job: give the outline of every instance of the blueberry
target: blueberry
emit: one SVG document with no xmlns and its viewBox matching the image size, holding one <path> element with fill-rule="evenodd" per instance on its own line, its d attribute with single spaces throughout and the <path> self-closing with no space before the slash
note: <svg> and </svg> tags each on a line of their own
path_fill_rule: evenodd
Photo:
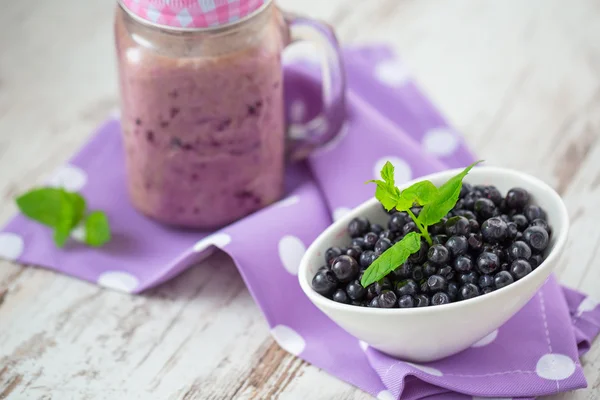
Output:
<svg viewBox="0 0 600 400">
<path fill-rule="evenodd" d="M 397 232 L 402 230 L 402 229 L 407 222 L 412 221 L 406 212 L 398 212 L 394 214 L 393 214 L 388 223 L 388 226 L 389 230 Z"/>
<path fill-rule="evenodd" d="M 509 216 L 505 214 L 502 214 L 498 217 L 506 223 L 509 224 L 507 223 L 511 222 L 510 218 Z"/>
<path fill-rule="evenodd" d="M 428 261 L 423 264 L 423 272 L 426 278 L 437 273 L 437 267 L 435 264 Z"/>
<path fill-rule="evenodd" d="M 448 265 L 447 265 L 443 267 L 438 271 L 438 274 L 442 276 L 447 280 L 451 280 L 454 278 L 455 274 L 455 273 L 452 267 Z"/>
<path fill-rule="evenodd" d="M 505 221 L 498 217 L 492 217 L 483 222 L 481 226 L 481 232 L 484 240 L 491 243 L 497 243 L 502 241 L 506 239 L 508 227 Z"/>
<path fill-rule="evenodd" d="M 459 291 L 460 297 L 461 299 L 465 300 L 470 299 L 476 297 L 480 295 L 480 291 L 478 287 L 478 286 L 469 283 L 462 286 Z"/>
<path fill-rule="evenodd" d="M 399 281 L 396 285 L 395 292 L 399 298 L 405 295 L 416 295 L 419 291 L 419 287 L 415 280 L 410 279 Z"/>
<path fill-rule="evenodd" d="M 439 275 L 433 275 L 428 278 L 427 283 L 429 290 L 433 292 L 442 291 L 446 289 L 447 287 L 447 282 L 445 278 Z"/>
<path fill-rule="evenodd" d="M 460 273 L 466 273 L 470 272 L 473 268 L 473 263 L 470 257 L 461 255 L 456 258 L 453 263 L 453 266 L 456 271 Z"/>
<path fill-rule="evenodd" d="M 406 262 L 399 266 L 396 270 L 397 275 L 399 279 L 406 279 L 411 277 L 414 269 L 414 265 L 409 261 L 406 261 Z"/>
<path fill-rule="evenodd" d="M 479 274 L 475 271 L 468 272 L 470 273 L 460 275 L 459 277 L 459 281 L 464 284 L 468 283 L 477 284 L 479 279 L 480 279 Z"/>
<path fill-rule="evenodd" d="M 494 285 L 494 278 L 490 275 L 481 275 L 478 282 L 480 288 L 491 287 Z"/>
<path fill-rule="evenodd" d="M 327 297 L 332 295 L 336 289 L 338 285 L 338 281 L 332 271 L 326 270 L 321 270 L 313 277 L 312 284 L 313 289 L 318 293 L 322 295 Z"/>
<path fill-rule="evenodd" d="M 318 270 L 319 271 L 325 271 L 330 270 L 330 266 L 324 265 L 325 266 L 321 266 Z"/>
<path fill-rule="evenodd" d="M 469 210 L 473 210 L 474 208 L 474 204 L 477 199 L 477 197 L 475 193 L 474 192 L 470 192 L 464 197 L 463 202 L 463 208 Z"/>
<path fill-rule="evenodd" d="M 372 284 L 366 287 L 366 291 L 367 291 L 366 295 L 366 299 L 367 301 L 371 301 L 373 298 L 377 298 L 377 297 L 380 293 L 380 291 L 381 287 L 376 286 L 375 283 Z M 379 288 L 379 293 L 378 291 Z"/>
<path fill-rule="evenodd" d="M 469 219 L 469 224 L 470 232 L 471 232 L 475 233 L 480 231 L 480 226 L 477 220 L 475 219 Z"/>
<path fill-rule="evenodd" d="M 346 292 L 350 299 L 353 300 L 362 300 L 365 296 L 367 292 L 367 290 L 361 285 L 359 280 L 355 280 L 351 282 L 346 286 Z"/>
<path fill-rule="evenodd" d="M 430 247 L 428 251 L 427 256 L 428 260 L 436 264 L 444 264 L 448 262 L 450 256 L 448 249 L 443 245 L 437 244 Z"/>
<path fill-rule="evenodd" d="M 419 294 L 414 297 L 415 303 L 414 307 L 425 307 L 429 306 L 430 302 L 430 299 L 427 295 L 423 294 Z"/>
<path fill-rule="evenodd" d="M 448 236 L 444 234 L 439 234 L 432 237 L 432 243 L 435 244 L 445 244 L 448 239 Z"/>
<path fill-rule="evenodd" d="M 446 218 L 442 218 L 440 221 L 435 224 L 431 225 L 428 229 L 430 234 L 433 235 L 437 235 L 445 232 L 445 224 L 448 220 Z"/>
<path fill-rule="evenodd" d="M 411 221 L 407 223 L 402 227 L 402 233 L 405 235 L 411 232 L 417 232 L 418 230 L 417 226 L 416 225 L 413 221 Z"/>
<path fill-rule="evenodd" d="M 367 250 L 374 250 L 375 245 L 379 239 L 378 235 L 372 232 L 368 232 L 363 238 L 365 242 L 363 248 Z"/>
<path fill-rule="evenodd" d="M 459 292 L 459 288 L 458 284 L 454 282 L 450 282 L 448 285 L 446 292 L 448 295 L 451 301 L 455 301 L 457 299 Z"/>
<path fill-rule="evenodd" d="M 507 263 L 501 263 L 500 270 L 503 271 L 508 271 L 510 267 L 511 266 Z"/>
<path fill-rule="evenodd" d="M 479 218 L 484 220 L 493 217 L 497 211 L 495 206 L 493 202 L 486 198 L 480 198 L 475 201 L 474 210 L 476 214 Z"/>
<path fill-rule="evenodd" d="M 351 304 L 355 306 L 364 307 L 366 307 L 368 304 L 368 302 L 362 301 L 358 301 L 358 300 L 356 301 L 351 301 L 350 305 Z"/>
<path fill-rule="evenodd" d="M 448 239 L 445 246 L 450 252 L 454 257 L 465 254 L 468 249 L 468 244 L 467 239 L 463 236 L 453 236 Z"/>
<path fill-rule="evenodd" d="M 419 266 L 415 266 L 412 272 L 412 279 L 416 281 L 420 281 L 420 280 L 424 279 L 425 275 L 423 269 L 423 267 Z"/>
<path fill-rule="evenodd" d="M 418 217 L 422 209 L 422 207 L 413 207 L 410 209 L 413 214 Z"/>
<path fill-rule="evenodd" d="M 392 231 L 388 230 L 384 230 L 379 234 L 379 238 L 381 239 L 385 239 L 384 238 L 389 240 L 392 241 L 396 238 L 396 236 Z"/>
<path fill-rule="evenodd" d="M 469 221 L 467 218 L 459 216 L 449 218 L 445 225 L 446 233 L 449 236 L 459 235 L 466 236 L 470 233 L 470 228 Z"/>
<path fill-rule="evenodd" d="M 466 218 L 469 220 L 475 220 L 476 222 L 477 218 L 476 215 L 471 211 L 467 210 L 463 210 L 460 214 L 456 214 Z"/>
<path fill-rule="evenodd" d="M 528 261 L 521 259 L 517 259 L 511 264 L 510 271 L 514 278 L 517 280 L 521 279 L 527 275 L 532 271 L 532 266 Z"/>
<path fill-rule="evenodd" d="M 338 247 L 332 247 L 328 249 L 327 249 L 325 253 L 325 260 L 327 265 L 331 266 L 333 262 L 338 256 L 342 255 L 342 250 Z"/>
<path fill-rule="evenodd" d="M 420 282 L 420 292 L 423 294 L 429 293 L 430 292 L 428 284 L 426 279 L 424 279 L 424 280 Z"/>
<path fill-rule="evenodd" d="M 527 260 L 531 257 L 532 253 L 531 249 L 525 242 L 521 241 L 516 241 L 509 246 L 507 250 L 508 260 L 512 261 L 516 260 L 520 258 Z"/>
<path fill-rule="evenodd" d="M 369 250 L 365 250 L 367 251 L 362 252 L 359 258 L 359 262 L 361 267 L 365 268 L 369 267 L 376 258 L 376 256 L 374 252 Z"/>
<path fill-rule="evenodd" d="M 371 232 L 372 232 L 378 235 L 384 231 L 384 229 L 381 225 L 377 224 L 371 224 L 370 228 Z"/>
<path fill-rule="evenodd" d="M 365 242 L 363 238 L 362 237 L 358 237 L 351 240 L 351 246 L 356 246 L 362 248 L 360 249 L 365 249 Z"/>
<path fill-rule="evenodd" d="M 492 287 L 486 287 L 481 289 L 481 295 L 490 293 L 494 291 L 494 288 Z"/>
<path fill-rule="evenodd" d="M 537 268 L 543 261 L 543 259 L 541 255 L 537 254 L 530 257 L 529 261 L 533 269 Z"/>
<path fill-rule="evenodd" d="M 507 207 L 513 209 L 520 210 L 524 208 L 527 204 L 529 200 L 529 196 L 528 192 L 524 189 L 520 188 L 513 188 L 508 191 L 505 199 Z"/>
<path fill-rule="evenodd" d="M 438 292 L 433 295 L 431 299 L 431 305 L 440 305 L 447 304 L 451 302 L 450 298 L 447 293 L 442 292 Z"/>
<path fill-rule="evenodd" d="M 531 222 L 530 226 L 538 226 L 544 229 L 550 236 L 551 234 L 551 228 L 547 222 L 543 219 L 537 218 L 539 219 L 535 219 Z"/>
<path fill-rule="evenodd" d="M 467 240 L 470 251 L 477 253 L 478 252 L 482 249 L 483 245 L 483 239 L 481 234 L 477 234 L 473 233 L 469 235 Z"/>
<path fill-rule="evenodd" d="M 484 196 L 488 199 L 492 201 L 496 206 L 500 206 L 501 203 L 503 199 L 503 197 L 501 193 L 496 187 L 492 186 L 488 186 L 483 192 Z"/>
<path fill-rule="evenodd" d="M 540 252 L 546 249 L 549 243 L 549 236 L 546 230 L 539 226 L 532 226 L 523 231 L 523 239 L 531 248 L 533 250 Z"/>
<path fill-rule="evenodd" d="M 381 254 L 383 253 L 391 247 L 392 247 L 392 242 L 388 239 L 382 239 L 380 238 L 375 244 L 374 249 L 377 254 Z"/>
<path fill-rule="evenodd" d="M 516 236 L 515 236 L 514 240 L 521 240 L 523 236 L 522 232 L 517 232 Z"/>
<path fill-rule="evenodd" d="M 392 289 L 392 285 L 388 278 L 386 277 L 385 277 L 380 280 L 374 283 L 375 291 L 378 295 L 384 290 L 390 290 Z"/>
<path fill-rule="evenodd" d="M 463 199 L 459 199 L 454 206 L 453 209 L 454 212 L 461 211 L 464 207 L 464 201 Z"/>
<path fill-rule="evenodd" d="M 401 296 L 398 300 L 398 307 L 401 308 L 410 308 L 415 307 L 415 300 L 412 296 L 408 295 L 403 295 L 405 296 Z"/>
<path fill-rule="evenodd" d="M 334 294 L 332 298 L 333 300 L 334 301 L 345 304 L 349 304 L 350 303 L 350 299 L 347 294 L 343 289 L 338 289 Z"/>
<path fill-rule="evenodd" d="M 511 274 L 507 271 L 499 271 L 494 277 L 494 284 L 496 288 L 496 289 L 500 289 L 514 282 L 514 280 Z"/>
<path fill-rule="evenodd" d="M 520 233 L 517 226 L 514 222 L 510 222 L 508 223 L 507 224 L 507 238 L 511 240 L 514 240 L 519 234 Z"/>
<path fill-rule="evenodd" d="M 362 253 L 362 248 L 361 248 L 357 246 L 352 246 L 346 249 L 345 248 L 344 254 L 354 258 L 355 260 L 359 261 L 360 256 Z"/>
<path fill-rule="evenodd" d="M 349 235 L 353 238 L 362 236 L 366 234 L 370 229 L 370 225 L 369 221 L 365 218 L 358 217 L 351 220 L 348 226 L 347 230 Z"/>
<path fill-rule="evenodd" d="M 423 240 L 421 240 L 420 245 L 420 247 L 418 251 L 410 255 L 408 259 L 411 263 L 419 264 L 425 261 L 426 261 L 429 247 L 427 243 Z"/>
<path fill-rule="evenodd" d="M 534 205 L 529 205 L 524 208 L 524 214 L 530 222 L 534 221 L 536 219 L 541 219 L 545 220 L 546 218 L 546 214 L 544 210 L 538 206 Z"/>
<path fill-rule="evenodd" d="M 396 294 L 393 291 L 387 290 L 385 291 L 384 291 L 377 297 L 379 306 L 381 308 L 393 308 L 396 306 L 397 298 Z"/>
<path fill-rule="evenodd" d="M 335 259 L 332 265 L 331 269 L 334 274 L 339 281 L 343 283 L 348 282 L 356 278 L 359 271 L 359 267 L 357 261 L 353 258 L 349 256 L 345 255 L 341 255 Z"/>
<path fill-rule="evenodd" d="M 464 182 L 463 181 L 461 188 L 459 196 L 460 199 L 462 199 L 469 193 L 473 191 L 473 188 L 471 184 Z"/>
<path fill-rule="evenodd" d="M 529 223 L 528 219 L 522 214 L 515 214 L 511 217 L 511 221 L 515 223 L 520 231 L 522 231 L 527 228 L 527 227 Z"/>
<path fill-rule="evenodd" d="M 478 270 L 483 274 L 490 274 L 497 270 L 500 264 L 499 258 L 496 254 L 492 252 L 488 252 L 484 251 L 478 257 L 476 263 Z"/>
<path fill-rule="evenodd" d="M 379 308 L 379 297 L 375 297 L 369 302 L 368 307 L 375 308 Z"/>
</svg>

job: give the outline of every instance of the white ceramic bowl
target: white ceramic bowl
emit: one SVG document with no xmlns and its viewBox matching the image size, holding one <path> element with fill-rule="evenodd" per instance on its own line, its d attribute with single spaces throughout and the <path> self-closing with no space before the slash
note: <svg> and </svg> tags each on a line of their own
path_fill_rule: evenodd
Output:
<svg viewBox="0 0 600 400">
<path fill-rule="evenodd" d="M 383 309 L 360 307 L 337 303 L 318 294 L 311 288 L 311 281 L 317 270 L 324 264 L 323 257 L 325 250 L 332 246 L 346 247 L 350 240 L 345 229 L 352 218 L 359 216 L 365 217 L 374 222 L 386 226 L 388 217 L 376 199 L 368 200 L 341 219 L 335 222 L 318 237 L 305 253 L 299 268 L 299 282 L 304 292 L 315 305 L 341 327 L 358 339 L 383 352 L 405 360 L 425 362 L 440 359 L 466 349 L 499 327 L 525 305 L 534 295 L 556 266 L 559 255 L 564 249 L 569 226 L 567 210 L 559 195 L 550 187 L 538 179 L 514 170 L 491 167 L 477 167 L 470 171 L 464 181 L 473 184 L 493 184 L 504 194 L 512 187 L 521 187 L 529 191 L 532 203 L 544 208 L 553 231 L 546 259 L 540 266 L 524 278 L 502 289 L 472 299 L 446 305 L 407 309 Z M 401 189 L 419 180 L 428 179 L 438 186 L 461 171 L 457 169 L 436 173 L 402 185 Z"/>
</svg>

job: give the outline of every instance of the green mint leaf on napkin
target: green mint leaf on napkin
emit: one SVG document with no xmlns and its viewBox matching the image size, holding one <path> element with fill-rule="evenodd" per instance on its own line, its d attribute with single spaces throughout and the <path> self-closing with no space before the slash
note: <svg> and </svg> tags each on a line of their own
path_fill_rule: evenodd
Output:
<svg viewBox="0 0 600 400">
<path fill-rule="evenodd" d="M 383 180 L 371 180 L 366 183 L 376 183 L 377 186 L 375 196 L 382 204 L 385 208 L 389 211 L 396 206 L 400 198 L 400 190 L 395 186 L 394 171 L 394 167 L 389 161 L 386 162 L 381 171 L 381 176 Z"/>
<path fill-rule="evenodd" d="M 383 278 L 406 261 L 410 255 L 414 253 L 420 249 L 421 241 L 421 235 L 414 232 L 410 232 L 401 240 L 395 244 L 378 257 L 366 270 L 361 280 L 361 285 L 365 287 Z"/>
<path fill-rule="evenodd" d="M 438 192 L 436 196 L 424 205 L 419 215 L 417 225 L 430 226 L 440 221 L 456 204 L 458 200 L 462 186 L 462 181 L 473 167 L 482 162 L 481 160 L 480 160 L 465 168 L 462 172 L 451 178 L 448 181 L 438 188 Z"/>
<path fill-rule="evenodd" d="M 70 236 L 72 230 L 84 219 L 86 212 L 86 201 L 80 194 L 73 192 L 69 192 L 62 188 L 46 187 L 42 188 L 37 188 L 17 197 L 15 200 L 18 207 L 23 214 L 28 218 L 54 229 L 53 238 L 57 247 L 63 247 Z M 107 239 L 106 231 L 108 230 L 108 237 L 110 240 L 110 231 L 105 215 L 103 221 L 98 222 L 98 217 L 95 216 L 91 225 L 94 230 L 91 241 L 93 246 L 97 246 L 106 243 Z"/>
<path fill-rule="evenodd" d="M 110 241 L 111 237 L 109 223 L 105 213 L 101 211 L 92 211 L 87 217 L 85 223 L 85 242 L 92 247 L 100 247 Z"/>
</svg>

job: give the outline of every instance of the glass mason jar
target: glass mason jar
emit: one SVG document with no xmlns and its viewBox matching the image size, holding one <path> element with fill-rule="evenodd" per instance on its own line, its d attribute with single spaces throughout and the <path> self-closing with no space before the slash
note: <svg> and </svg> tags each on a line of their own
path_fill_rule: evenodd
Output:
<svg viewBox="0 0 600 400">
<path fill-rule="evenodd" d="M 126 163 L 128 189 L 133 206 L 145 215 L 166 224 L 197 228 L 214 228 L 226 225 L 277 200 L 282 196 L 285 159 L 301 159 L 316 147 L 332 139 L 339 127 L 331 126 L 327 116 L 344 112 L 344 81 L 339 50 L 335 37 L 328 27 L 309 19 L 284 14 L 269 0 L 242 17 L 230 18 L 224 23 L 215 21 L 214 7 L 236 1 L 212 0 L 190 0 L 188 4 L 205 4 L 192 13 L 186 8 L 170 19 L 151 6 L 168 0 L 121 0 L 117 8 L 115 30 L 120 82 L 122 126 Z M 282 50 L 295 40 L 314 40 L 323 53 L 323 115 L 300 125 L 286 126 L 283 91 Z M 211 26 L 202 26 L 208 18 L 204 13 L 207 2 L 214 12 Z M 140 11 L 139 6 L 148 1 L 148 8 Z M 198 26 L 182 27 L 198 20 Z"/>
</svg>

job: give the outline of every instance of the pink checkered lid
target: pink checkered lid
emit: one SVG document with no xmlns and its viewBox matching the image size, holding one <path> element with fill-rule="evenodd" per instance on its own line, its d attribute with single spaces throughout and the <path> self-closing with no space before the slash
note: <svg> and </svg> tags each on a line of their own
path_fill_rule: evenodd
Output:
<svg viewBox="0 0 600 400">
<path fill-rule="evenodd" d="M 166 27 L 181 29 L 201 29 L 226 25 L 242 19 L 256 11 L 272 0 L 119 0 L 122 6 L 134 15 L 150 23 Z"/>
</svg>

